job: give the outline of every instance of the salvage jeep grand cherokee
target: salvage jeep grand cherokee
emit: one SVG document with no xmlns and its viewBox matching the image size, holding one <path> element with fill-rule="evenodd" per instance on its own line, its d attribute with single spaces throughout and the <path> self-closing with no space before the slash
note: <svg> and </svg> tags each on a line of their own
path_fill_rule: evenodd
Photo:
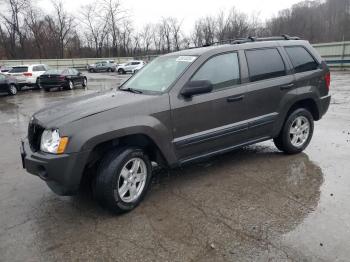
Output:
<svg viewBox="0 0 350 262">
<path fill-rule="evenodd" d="M 299 153 L 306 148 L 312 137 L 314 126 L 313 122 L 319 120 L 326 112 L 330 103 L 330 73 L 325 63 L 308 42 L 292 37 L 284 36 L 271 38 L 247 38 L 212 46 L 185 50 L 159 57 L 145 67 L 117 89 L 76 98 L 39 111 L 30 120 L 27 138 L 22 141 L 21 150 L 23 165 L 27 171 L 42 178 L 55 193 L 62 195 L 70 195 L 76 193 L 83 181 L 89 181 L 93 186 L 95 196 L 100 203 L 114 212 L 124 212 L 133 209 L 143 199 L 150 184 L 152 173 L 152 161 L 161 166 L 173 167 L 226 152 L 240 147 L 272 139 L 279 150 L 289 154 Z"/>
</svg>

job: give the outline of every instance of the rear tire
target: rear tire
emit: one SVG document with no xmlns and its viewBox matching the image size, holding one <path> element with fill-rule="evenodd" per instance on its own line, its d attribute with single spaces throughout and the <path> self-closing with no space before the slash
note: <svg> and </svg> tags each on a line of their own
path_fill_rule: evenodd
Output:
<svg viewBox="0 0 350 262">
<path fill-rule="evenodd" d="M 35 84 L 34 87 L 34 88 L 38 90 L 42 88 L 41 87 L 39 79 L 37 79 Z"/>
<path fill-rule="evenodd" d="M 125 74 L 125 71 L 122 69 L 118 69 L 118 73 L 121 74 Z"/>
<path fill-rule="evenodd" d="M 74 89 L 74 85 L 72 81 L 70 79 L 68 82 L 68 90 L 73 90 Z"/>
<path fill-rule="evenodd" d="M 82 87 L 84 87 L 84 89 L 87 85 L 87 78 L 84 78 L 83 80 Z"/>
<path fill-rule="evenodd" d="M 294 154 L 302 152 L 306 148 L 310 142 L 312 137 L 314 128 L 313 117 L 311 113 L 307 109 L 303 108 L 299 108 L 292 112 L 287 118 L 278 137 L 274 138 L 274 142 L 276 147 L 280 150 L 287 154 Z"/>
<path fill-rule="evenodd" d="M 50 92 L 50 88 L 44 88 L 45 93 L 46 92 Z"/>
<path fill-rule="evenodd" d="M 9 86 L 8 93 L 9 95 L 13 96 L 17 94 L 18 90 L 16 86 L 17 85 L 12 84 Z"/>
<path fill-rule="evenodd" d="M 95 196 L 99 203 L 113 213 L 122 213 L 130 211 L 136 207 L 142 200 L 146 194 L 150 184 L 152 172 L 152 167 L 149 159 L 142 149 L 134 147 L 127 148 L 116 149 L 107 154 L 102 160 L 99 166 L 94 184 L 94 190 Z"/>
</svg>

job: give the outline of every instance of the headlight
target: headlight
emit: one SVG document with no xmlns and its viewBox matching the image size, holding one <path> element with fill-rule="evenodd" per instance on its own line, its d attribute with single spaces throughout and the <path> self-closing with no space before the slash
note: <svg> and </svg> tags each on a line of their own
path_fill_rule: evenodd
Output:
<svg viewBox="0 0 350 262">
<path fill-rule="evenodd" d="M 42 134 L 41 139 L 40 150 L 44 152 L 58 154 L 63 154 L 65 150 L 68 143 L 68 137 L 60 137 L 59 132 L 57 129 L 55 130 L 45 130 Z"/>
</svg>

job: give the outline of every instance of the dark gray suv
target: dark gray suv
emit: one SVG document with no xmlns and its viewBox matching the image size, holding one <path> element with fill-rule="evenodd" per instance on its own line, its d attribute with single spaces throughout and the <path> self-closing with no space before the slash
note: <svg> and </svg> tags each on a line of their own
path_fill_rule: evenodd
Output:
<svg viewBox="0 0 350 262">
<path fill-rule="evenodd" d="M 114 212 L 123 212 L 131 210 L 140 203 L 149 187 L 154 164 L 172 168 L 266 140 L 273 139 L 278 149 L 288 154 L 300 153 L 308 146 L 313 133 L 313 122 L 321 119 L 329 107 L 330 101 L 329 89 L 330 83 L 330 73 L 325 63 L 307 41 L 285 36 L 272 38 L 252 38 L 229 41 L 225 44 L 185 50 L 165 55 L 155 59 L 116 90 L 101 92 L 73 99 L 41 110 L 33 115 L 28 126 L 28 137 L 22 141 L 21 154 L 24 168 L 29 172 L 42 178 L 55 193 L 62 195 L 75 194 L 84 181 L 91 183 L 95 197 L 103 205 Z"/>
</svg>

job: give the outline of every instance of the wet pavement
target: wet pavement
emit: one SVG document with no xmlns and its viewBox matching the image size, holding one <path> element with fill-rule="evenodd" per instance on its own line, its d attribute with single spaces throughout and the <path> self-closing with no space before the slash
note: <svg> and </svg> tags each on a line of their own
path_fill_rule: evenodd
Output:
<svg viewBox="0 0 350 262">
<path fill-rule="evenodd" d="M 130 213 L 120 216 L 115 216 L 102 209 L 86 194 L 70 197 L 60 197 L 51 192 L 43 181 L 25 172 L 21 166 L 19 154 L 19 139 L 25 136 L 30 115 L 42 107 L 67 98 L 115 86 L 126 78 L 112 74 L 89 74 L 88 88 L 62 92 L 24 91 L 14 97 L 0 96 L 0 261 L 61 261 L 65 260 L 98 261 L 350 261 L 350 83 L 350 74 L 333 72 L 332 77 L 332 104 L 326 116 L 315 124 L 314 136 L 306 152 L 288 157 L 277 151 L 271 142 L 265 142 L 218 157 L 206 162 L 167 172 L 157 173 L 150 191 L 140 206 Z"/>
</svg>

